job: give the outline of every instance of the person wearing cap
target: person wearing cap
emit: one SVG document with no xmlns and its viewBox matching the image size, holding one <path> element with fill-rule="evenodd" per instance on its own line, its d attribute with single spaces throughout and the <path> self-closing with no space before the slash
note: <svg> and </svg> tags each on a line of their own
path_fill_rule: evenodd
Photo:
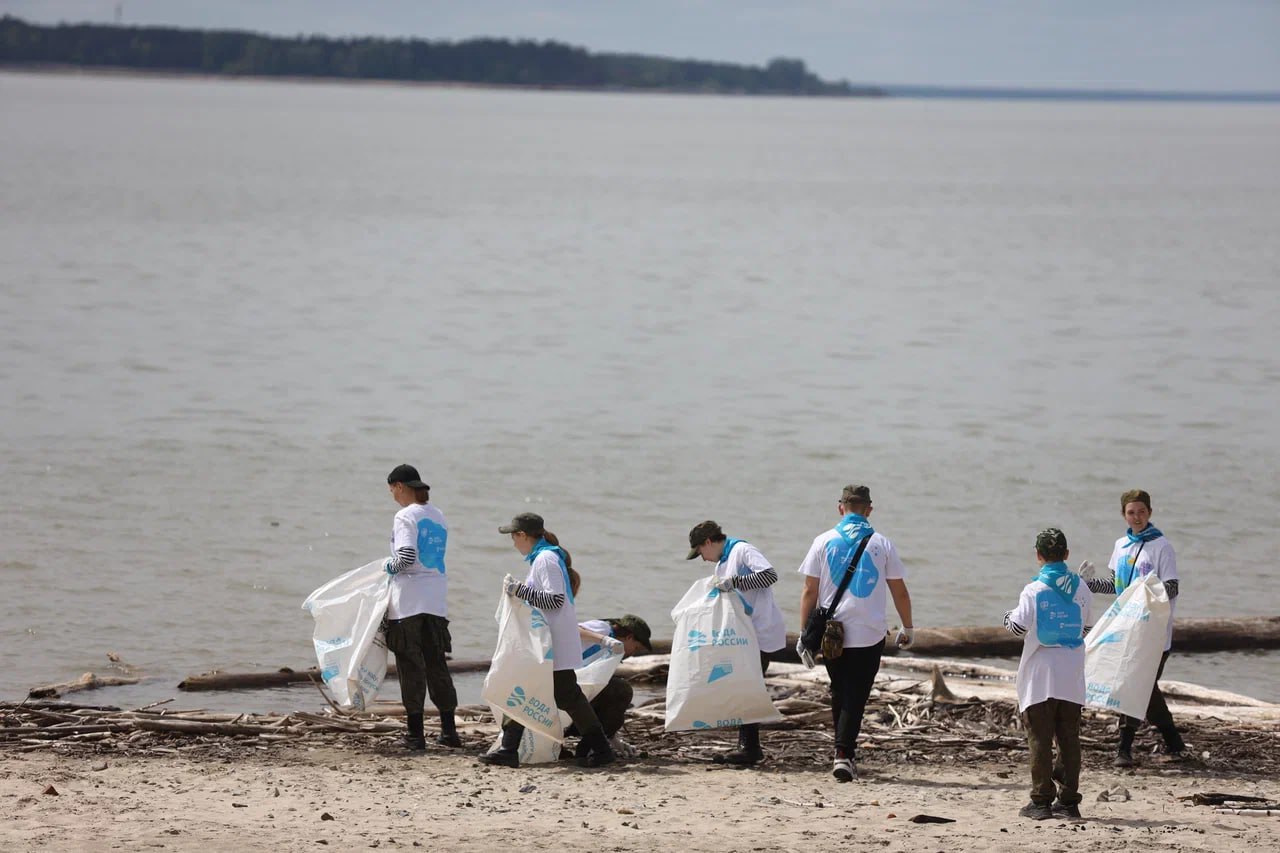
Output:
<svg viewBox="0 0 1280 853">
<path fill-rule="evenodd" d="M 601 723 L 578 684 L 574 670 L 582 664 L 582 649 L 574 601 L 579 582 L 570 554 L 560 546 L 554 534 L 546 530 L 543 518 L 531 512 L 514 516 L 510 524 L 499 528 L 500 533 L 509 534 L 513 545 L 530 565 L 526 579 L 521 583 L 508 574 L 504 579 L 505 593 L 522 600 L 541 611 L 546 620 L 552 636 L 554 701 L 557 707 L 568 714 L 582 737 L 575 757 L 580 766 L 595 767 L 614 763 L 615 756 Z M 508 718 L 503 724 L 500 748 L 479 757 L 482 763 L 511 767 L 519 767 L 518 750 L 525 728 Z"/>
<path fill-rule="evenodd" d="M 429 501 L 429 486 L 422 481 L 415 467 L 402 463 L 386 477 L 391 496 L 401 507 L 394 518 L 391 545 L 392 556 L 383 564 L 391 578 L 386 623 L 386 646 L 395 656 L 408 731 L 404 746 L 415 751 L 425 750 L 424 709 L 427 694 L 440 713 L 441 731 L 435 742 L 445 746 L 461 747 L 455 721 L 457 694 L 444 656 L 451 651 L 451 636 L 448 628 L 447 581 L 445 561 L 448 527 L 444 514 Z"/>
<path fill-rule="evenodd" d="M 843 652 L 836 658 L 823 661 L 831 682 L 831 710 L 836 734 L 832 774 L 841 783 L 857 778 L 856 745 L 870 692 L 879 669 L 888 631 L 886 616 L 886 588 L 902 623 L 896 638 L 897 647 L 905 649 L 913 643 L 914 629 L 911 600 L 905 580 L 905 569 L 892 541 L 872 528 L 868 519 L 873 509 L 869 486 L 849 485 L 844 487 L 835 509 L 840 519 L 834 528 L 816 536 L 798 571 L 805 576 L 800 605 L 801 632 L 815 606 L 829 609 L 861 543 L 867 541 L 851 579 L 835 607 L 832 618 L 840 623 L 843 633 Z"/>
<path fill-rule="evenodd" d="M 643 649 L 648 652 L 652 652 L 650 627 L 640 617 L 629 614 L 621 617 L 578 623 L 584 661 L 598 652 L 602 646 L 608 646 L 625 659 Z M 607 684 L 590 702 L 607 735 L 611 740 L 622 727 L 626 710 L 632 705 L 633 689 L 627 680 L 615 674 Z M 576 734 L 576 727 L 571 726 L 575 731 L 566 730 L 566 735 Z"/>
<path fill-rule="evenodd" d="M 1069 552 L 1066 537 L 1059 528 L 1046 528 L 1035 537 L 1035 553 L 1040 567 L 1037 576 L 1023 588 L 1016 608 L 1004 615 L 1004 628 L 1024 640 L 1016 681 L 1019 709 L 1028 741 L 1031 778 L 1031 800 L 1018 814 L 1036 820 L 1050 819 L 1055 815 L 1079 819 L 1081 754 L 1080 737 L 1081 710 L 1085 701 L 1085 640 L 1093 595 L 1080 576 L 1067 567 Z M 1056 741 L 1059 756 L 1055 767 L 1053 748 Z"/>
<path fill-rule="evenodd" d="M 1109 563 L 1111 577 L 1106 580 L 1094 578 L 1092 564 L 1082 564 L 1082 573 L 1091 591 L 1097 593 L 1119 595 L 1134 582 L 1153 573 L 1161 580 L 1170 603 L 1170 615 L 1164 650 L 1146 713 L 1146 720 L 1161 733 L 1166 753 L 1173 756 L 1185 756 L 1186 746 L 1169 710 L 1158 683 L 1170 654 L 1173 629 L 1173 612 L 1179 592 L 1179 582 L 1174 549 L 1162 532 L 1150 523 L 1152 511 L 1150 494 L 1144 490 L 1132 488 L 1121 495 L 1122 515 L 1129 525 L 1125 535 L 1116 541 Z M 1141 722 L 1138 718 L 1121 715 L 1118 752 L 1113 764 L 1117 767 L 1133 767 L 1132 745 Z"/>
<path fill-rule="evenodd" d="M 768 669 L 771 654 L 781 650 L 786 644 L 785 622 L 774 598 L 772 587 L 778 580 L 777 572 L 756 547 L 744 541 L 727 537 L 715 521 L 708 520 L 698 524 L 690 531 L 688 561 L 700 557 L 705 561 L 716 564 L 717 589 L 725 592 L 736 590 L 744 602 L 760 645 L 762 673 Z M 717 758 L 717 762 L 743 766 L 755 765 L 765 758 L 760 744 L 759 724 L 747 724 L 738 727 L 738 747 Z"/>
</svg>

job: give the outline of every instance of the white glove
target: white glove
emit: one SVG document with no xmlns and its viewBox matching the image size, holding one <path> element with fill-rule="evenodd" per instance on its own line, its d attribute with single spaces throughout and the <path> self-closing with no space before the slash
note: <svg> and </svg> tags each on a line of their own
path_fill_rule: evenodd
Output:
<svg viewBox="0 0 1280 853">
<path fill-rule="evenodd" d="M 914 627 L 901 627 L 898 632 L 896 639 L 896 644 L 899 649 L 907 649 L 912 646 L 914 639 Z"/>
<path fill-rule="evenodd" d="M 611 655 L 616 654 L 621 655 L 624 651 L 624 644 L 619 640 L 613 637 L 604 637 L 602 640 L 602 645 L 609 650 Z"/>
<path fill-rule="evenodd" d="M 506 595 L 514 596 L 520 584 L 521 583 L 508 573 L 503 580 L 503 588 Z"/>
<path fill-rule="evenodd" d="M 714 586 L 722 592 L 727 592 L 736 588 L 736 577 L 730 576 L 731 577 L 719 578 Z"/>
<path fill-rule="evenodd" d="M 816 661 L 810 651 L 803 645 L 803 641 L 798 638 L 795 650 L 801 661 L 807 668 L 811 669 L 815 667 Z"/>
<path fill-rule="evenodd" d="M 1096 574 L 1096 570 L 1094 565 L 1091 561 L 1087 560 L 1082 561 L 1077 569 L 1077 573 L 1086 581 L 1094 579 Z"/>
</svg>

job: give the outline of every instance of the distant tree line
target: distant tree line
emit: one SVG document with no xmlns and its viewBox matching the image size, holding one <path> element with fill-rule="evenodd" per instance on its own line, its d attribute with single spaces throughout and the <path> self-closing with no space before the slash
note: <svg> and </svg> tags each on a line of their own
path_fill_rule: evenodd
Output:
<svg viewBox="0 0 1280 853">
<path fill-rule="evenodd" d="M 762 67 L 622 54 L 595 53 L 563 43 L 480 38 L 458 42 L 372 38 L 337 39 L 316 37 L 279 38 L 241 31 L 210 31 L 155 27 L 128 27 L 86 24 L 33 25 L 9 15 L 0 19 L 0 63 L 11 65 L 76 65 L 230 75 L 328 77 L 584 89 L 841 96 L 883 94 L 876 89 L 856 88 L 844 81 L 827 83 L 808 70 L 802 60 L 778 58 Z"/>
</svg>

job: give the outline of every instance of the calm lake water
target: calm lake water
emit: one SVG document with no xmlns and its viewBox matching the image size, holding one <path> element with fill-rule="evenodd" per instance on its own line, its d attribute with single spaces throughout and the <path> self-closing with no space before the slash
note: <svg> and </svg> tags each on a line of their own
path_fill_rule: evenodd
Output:
<svg viewBox="0 0 1280 853">
<path fill-rule="evenodd" d="M 584 574 L 582 618 L 636 612 L 669 637 L 669 609 L 702 570 L 683 559 L 688 528 L 706 517 L 758 545 L 783 573 L 778 597 L 795 631 L 801 582 L 793 572 L 848 481 L 872 486 L 877 527 L 896 542 L 907 565 L 918 625 L 997 625 L 1033 572 L 1032 539 L 1044 525 L 1062 526 L 1075 560 L 1105 562 L 1122 526 L 1118 495 L 1144 486 L 1180 558 L 1182 616 L 1274 615 L 1279 607 L 1273 526 L 1280 501 L 1280 106 L 1244 105 L 801 100 L 477 91 L 395 86 L 0 74 L 0 424 L 0 600 L 0 698 L 106 666 L 109 650 L 154 678 L 137 687 L 89 694 L 96 701 L 139 703 L 169 698 L 183 675 L 210 669 L 255 670 L 314 664 L 303 598 L 327 579 L 385 553 L 394 511 L 384 476 L 398 462 L 416 463 L 450 522 L 450 605 L 458 657 L 488 656 L 501 577 L 524 566 L 497 526 L 522 510 L 543 513 Z M 1280 701 L 1280 654 L 1175 655 L 1166 675 Z M 319 704 L 310 690 L 181 696 L 176 705 L 257 710 Z"/>
</svg>

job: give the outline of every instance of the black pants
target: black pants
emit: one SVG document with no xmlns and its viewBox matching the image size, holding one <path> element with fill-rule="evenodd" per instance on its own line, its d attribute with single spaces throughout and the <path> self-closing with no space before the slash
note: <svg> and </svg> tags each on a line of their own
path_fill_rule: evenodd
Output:
<svg viewBox="0 0 1280 853">
<path fill-rule="evenodd" d="M 1173 719 L 1159 686 L 1159 680 L 1162 674 L 1170 652 L 1165 650 L 1159 666 L 1146 713 L 1146 720 L 1162 732 L 1172 729 L 1176 729 Z M 1142 721 L 1137 718 L 1122 715 L 1120 727 L 1131 732 L 1136 732 Z"/>
<path fill-rule="evenodd" d="M 627 709 L 631 707 L 633 692 L 631 685 L 622 677 L 614 676 L 595 698 L 591 700 L 590 704 L 604 730 L 606 736 L 612 738 L 622 727 Z"/>
<path fill-rule="evenodd" d="M 1028 740 L 1032 784 L 1030 798 L 1036 804 L 1051 805 L 1055 798 L 1055 783 L 1053 747 L 1056 740 L 1058 752 L 1058 777 L 1057 798 L 1065 805 L 1078 805 L 1082 798 L 1079 792 L 1081 760 L 1080 726 L 1082 705 L 1058 699 L 1049 699 L 1028 707 L 1023 713 L 1022 717 Z"/>
<path fill-rule="evenodd" d="M 579 734 L 583 737 L 588 737 L 595 733 L 603 733 L 601 722 L 579 686 L 574 671 L 570 669 L 558 670 L 553 673 L 553 697 L 558 709 L 568 713 Z M 523 725 L 508 717 L 503 724 L 504 731 L 515 730 L 523 730 Z"/>
<path fill-rule="evenodd" d="M 848 757 L 854 757 L 857 738 L 860 732 L 867 701 L 880 666 L 881 658 L 885 643 L 882 639 L 876 646 L 844 648 L 842 655 L 834 660 L 827 660 L 825 664 L 831 683 L 831 705 L 835 734 L 835 745 Z"/>
<path fill-rule="evenodd" d="M 403 704 L 408 714 L 422 714 L 426 698 L 429 693 L 432 703 L 441 711 L 454 711 L 457 706 L 457 696 L 444 654 L 452 649 L 447 619 L 433 614 L 417 614 L 400 620 L 388 620 L 386 632 L 387 648 L 395 654 Z"/>
</svg>

